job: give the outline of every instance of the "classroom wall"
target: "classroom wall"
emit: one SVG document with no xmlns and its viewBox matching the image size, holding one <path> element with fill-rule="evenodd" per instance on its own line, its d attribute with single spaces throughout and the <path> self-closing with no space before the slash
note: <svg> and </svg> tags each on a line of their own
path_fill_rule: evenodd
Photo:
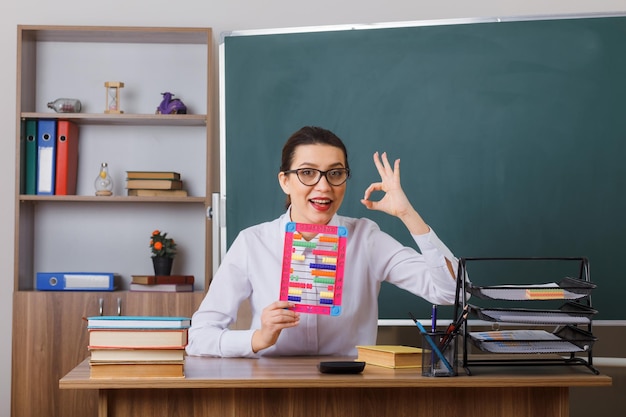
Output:
<svg viewBox="0 0 626 417">
<path fill-rule="evenodd" d="M 496 17 L 626 12 L 625 0 L 555 0 L 548 2 L 541 0 L 520 0 L 504 2 L 500 0 L 454 0 L 437 2 L 413 0 L 388 0 L 384 2 L 368 0 L 319 0 L 315 2 L 302 2 L 291 0 L 230 0 L 226 1 L 206 0 L 189 0 L 181 2 L 172 2 L 168 0 L 108 0 L 99 6 L 96 2 L 72 0 L 28 0 L 12 1 L 2 6 L 0 16 L 0 77 L 3 94 L 0 104 L 0 126 L 4 126 L 0 134 L 0 193 L 0 235 L 5 237 L 0 254 L 3 288 L 0 293 L 0 334 L 4 335 L 0 340 L 0 369 L 11 369 L 11 336 L 14 214 L 15 130 L 15 102 L 16 24 L 82 25 L 177 26 L 211 26 L 217 38 L 222 31 L 347 24 L 358 24 L 439 19 Z M 1 372 L 0 377 L 0 417 L 10 416 L 10 372 Z"/>
</svg>

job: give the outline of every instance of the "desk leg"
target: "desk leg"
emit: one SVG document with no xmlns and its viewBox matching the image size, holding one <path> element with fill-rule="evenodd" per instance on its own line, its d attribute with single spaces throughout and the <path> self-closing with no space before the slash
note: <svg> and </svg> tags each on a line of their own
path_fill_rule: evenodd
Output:
<svg viewBox="0 0 626 417">
<path fill-rule="evenodd" d="M 99 389 L 98 392 L 98 417 L 108 417 L 108 390 L 104 389 Z"/>
</svg>

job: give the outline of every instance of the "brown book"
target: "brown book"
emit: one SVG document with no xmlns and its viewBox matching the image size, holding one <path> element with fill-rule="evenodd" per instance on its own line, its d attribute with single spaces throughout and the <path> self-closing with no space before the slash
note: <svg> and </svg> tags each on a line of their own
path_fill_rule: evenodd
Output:
<svg viewBox="0 0 626 417">
<path fill-rule="evenodd" d="M 421 367 L 422 363 L 422 348 L 397 345 L 369 345 L 367 346 L 356 346 L 358 354 L 357 361 L 363 361 L 368 364 L 392 368 L 406 368 Z"/>
<path fill-rule="evenodd" d="M 184 349 L 116 349 L 118 348 L 102 349 L 95 348 L 90 350 L 90 363 L 103 362 L 159 362 L 166 361 L 168 362 L 184 360 L 185 354 Z"/>
<path fill-rule="evenodd" d="M 145 292 L 193 292 L 193 284 L 143 284 L 131 283 L 129 289 L 130 291 Z"/>
<path fill-rule="evenodd" d="M 182 189 L 182 180 L 155 179 L 129 179 L 126 183 L 126 189 L 150 189 L 173 190 L 178 190 Z"/>
<path fill-rule="evenodd" d="M 168 190 L 146 189 L 127 189 L 127 196 L 150 197 L 187 197 L 188 195 L 187 190 Z"/>
<path fill-rule="evenodd" d="M 127 179 L 173 179 L 180 180 L 181 178 L 180 173 L 171 171 L 126 171 Z"/>
<path fill-rule="evenodd" d="M 93 328 L 88 330 L 89 336 L 89 349 L 104 348 L 150 348 L 177 349 L 184 348 L 187 344 L 188 338 L 188 329 L 97 329 Z"/>
<path fill-rule="evenodd" d="M 132 275 L 131 283 L 152 285 L 157 284 L 194 284 L 194 275 Z"/>
<path fill-rule="evenodd" d="M 184 361 L 176 361 L 174 362 L 135 363 L 90 363 L 90 378 L 130 378 L 147 377 L 170 378 L 184 378 Z"/>
</svg>

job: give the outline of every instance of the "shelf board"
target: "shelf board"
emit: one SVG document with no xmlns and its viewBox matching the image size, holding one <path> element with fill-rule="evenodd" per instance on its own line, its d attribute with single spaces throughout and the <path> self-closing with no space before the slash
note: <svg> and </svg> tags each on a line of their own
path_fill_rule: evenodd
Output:
<svg viewBox="0 0 626 417">
<path fill-rule="evenodd" d="M 17 25 L 24 41 L 49 42 L 90 42 L 113 43 L 152 43 L 175 44 L 208 44 L 211 40 L 212 32 L 210 28 L 133 27 L 99 26 L 88 27 L 84 26 L 24 25 Z"/>
<path fill-rule="evenodd" d="M 46 119 L 69 120 L 81 124 L 104 125 L 166 126 L 206 126 L 207 120 L 207 115 L 201 114 L 174 114 L 170 115 L 156 114 L 111 114 L 61 113 L 21 112 L 21 119 Z"/>
<path fill-rule="evenodd" d="M 207 201 L 205 197 L 146 197 L 124 196 L 114 196 L 106 197 L 74 195 L 69 196 L 49 195 L 20 195 L 18 199 L 22 202 L 77 202 L 100 203 L 152 203 L 156 202 L 165 203 L 174 203 L 193 204 L 204 203 Z"/>
</svg>

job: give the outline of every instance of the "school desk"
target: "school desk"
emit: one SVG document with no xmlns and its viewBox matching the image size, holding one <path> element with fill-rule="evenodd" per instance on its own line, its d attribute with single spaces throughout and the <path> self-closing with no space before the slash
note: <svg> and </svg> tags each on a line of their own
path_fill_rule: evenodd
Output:
<svg viewBox="0 0 626 417">
<path fill-rule="evenodd" d="M 271 417 L 280 416 L 323 416 L 327 417 L 400 416 L 569 416 L 569 387 L 594 386 L 610 386 L 613 380 L 605 375 L 595 375 L 583 367 L 518 367 L 512 368 L 484 367 L 467 377 L 462 371 L 458 377 L 422 377 L 419 368 L 397 370 L 367 365 L 363 373 L 354 375 L 320 374 L 316 365 L 322 360 L 337 360 L 341 358 L 300 357 L 266 358 L 259 359 L 186 357 L 185 378 L 175 379 L 146 378 L 142 379 L 90 379 L 88 358 L 60 380 L 59 389 L 98 390 L 98 417 L 205 416 Z"/>
</svg>

